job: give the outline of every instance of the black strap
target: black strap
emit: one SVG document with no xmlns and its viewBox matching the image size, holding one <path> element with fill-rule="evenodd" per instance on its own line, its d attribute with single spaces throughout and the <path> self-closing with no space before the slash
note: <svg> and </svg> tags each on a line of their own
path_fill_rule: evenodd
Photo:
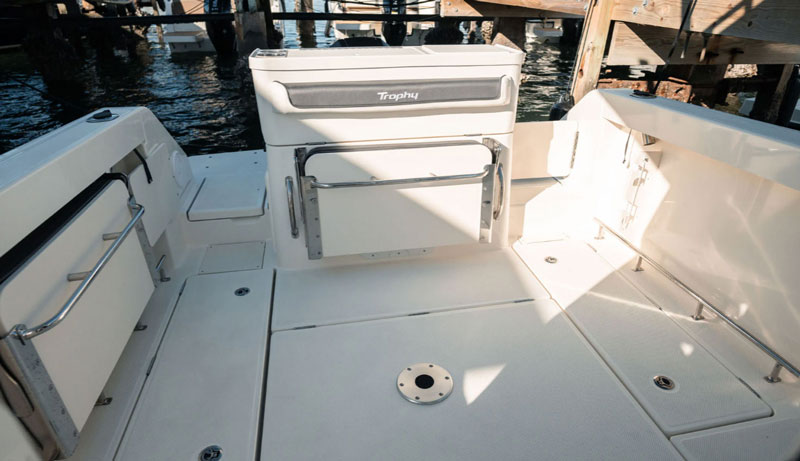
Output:
<svg viewBox="0 0 800 461">
<path fill-rule="evenodd" d="M 139 149 L 134 149 L 134 152 L 142 164 L 144 169 L 148 184 L 152 183 L 153 182 L 153 178 L 150 170 L 145 158 L 142 155 L 138 150 Z"/>
</svg>

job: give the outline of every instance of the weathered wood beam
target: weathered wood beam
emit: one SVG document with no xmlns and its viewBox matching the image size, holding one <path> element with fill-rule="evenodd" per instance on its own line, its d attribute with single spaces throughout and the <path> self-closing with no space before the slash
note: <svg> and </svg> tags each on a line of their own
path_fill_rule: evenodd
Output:
<svg viewBox="0 0 800 461">
<path fill-rule="evenodd" d="M 492 44 L 497 44 L 513 48 L 524 51 L 526 40 L 526 22 L 525 18 L 496 18 L 493 25 L 492 38 Z"/>
<path fill-rule="evenodd" d="M 689 20 L 684 29 L 689 31 L 767 41 L 800 44 L 800 34 L 797 29 L 800 22 L 800 1 L 796 0 L 698 0 Z M 685 9 L 690 2 L 686 0 L 616 0 L 616 5 L 613 10 L 612 20 L 678 29 Z"/>
<path fill-rule="evenodd" d="M 708 36 L 697 33 L 688 34 L 684 33 L 670 61 L 673 64 L 780 64 L 800 63 L 800 45 L 713 35 Z M 664 65 L 675 36 L 676 31 L 672 29 L 636 24 L 615 22 L 608 56 L 606 61 L 606 65 Z M 688 47 L 685 45 L 688 38 Z"/>
<path fill-rule="evenodd" d="M 440 4 L 440 16 L 445 17 L 457 16 L 460 17 L 481 17 L 485 18 L 506 17 L 537 18 L 559 19 L 576 17 L 575 15 L 561 12 L 541 10 L 528 8 L 504 5 L 473 0 L 442 0 Z"/>
<path fill-rule="evenodd" d="M 595 88 L 597 84 L 611 24 L 611 15 L 613 8 L 614 0 L 593 0 L 588 9 L 585 21 L 572 81 L 572 97 L 576 103 L 589 92 Z"/>
<path fill-rule="evenodd" d="M 533 9 L 571 14 L 577 17 L 583 17 L 587 8 L 588 0 L 481 0 L 483 3 L 498 4 Z"/>
<path fill-rule="evenodd" d="M 790 80 L 795 74 L 794 64 L 788 64 L 784 65 L 774 94 L 768 111 L 767 112 L 767 121 L 771 123 L 777 122 L 781 106 L 786 94 Z"/>
</svg>

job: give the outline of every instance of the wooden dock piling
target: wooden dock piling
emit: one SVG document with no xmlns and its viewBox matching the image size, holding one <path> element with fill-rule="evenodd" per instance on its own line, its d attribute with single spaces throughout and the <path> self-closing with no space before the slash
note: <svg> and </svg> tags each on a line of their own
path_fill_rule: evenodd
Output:
<svg viewBox="0 0 800 461">
<path fill-rule="evenodd" d="M 800 0 L 474 0 L 443 0 L 441 4 L 442 15 L 495 16 L 502 23 L 508 18 L 565 18 L 575 20 L 585 16 L 570 92 L 576 102 L 596 87 L 624 87 L 652 91 L 658 86 L 658 95 L 711 107 L 726 102 L 731 92 L 756 91 L 757 97 L 751 117 L 767 121 L 786 123 L 787 114 L 793 110 L 800 92 L 796 64 L 800 64 Z M 749 77 L 733 76 L 733 64 L 753 64 L 758 66 L 758 73 Z M 633 66 L 639 75 L 643 66 L 652 66 L 637 77 L 629 74 Z"/>
</svg>

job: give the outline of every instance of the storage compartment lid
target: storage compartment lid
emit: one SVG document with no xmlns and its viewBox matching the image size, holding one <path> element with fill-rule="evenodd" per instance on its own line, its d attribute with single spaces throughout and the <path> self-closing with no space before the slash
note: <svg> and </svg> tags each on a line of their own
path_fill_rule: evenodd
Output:
<svg viewBox="0 0 800 461">
<path fill-rule="evenodd" d="M 383 47 L 265 50 L 257 49 L 250 55 L 249 64 L 252 71 L 260 70 L 277 71 L 373 68 L 449 66 L 478 66 L 521 65 L 524 56 L 522 52 L 506 47 L 494 45 L 432 45 L 416 47 Z"/>
<path fill-rule="evenodd" d="M 490 229 L 494 173 L 492 153 L 486 146 L 478 143 L 463 142 L 402 146 L 376 146 L 359 149 L 323 148 L 312 152 L 302 164 L 304 213 L 306 219 L 309 253 L 310 258 L 425 248 L 447 245 L 474 243 L 485 237 L 481 230 Z"/>
</svg>

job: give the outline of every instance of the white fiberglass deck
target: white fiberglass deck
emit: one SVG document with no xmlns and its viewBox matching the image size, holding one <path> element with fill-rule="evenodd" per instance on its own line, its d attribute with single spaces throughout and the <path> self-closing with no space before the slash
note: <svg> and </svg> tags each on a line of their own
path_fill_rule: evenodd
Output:
<svg viewBox="0 0 800 461">
<path fill-rule="evenodd" d="M 676 451 L 576 331 L 553 300 L 536 301 L 293 331 L 276 332 L 272 337 L 266 401 L 262 459 L 450 459 L 584 459 L 590 457 L 604 459 L 680 459 Z M 454 381 L 454 391 L 444 402 L 430 406 L 412 404 L 401 397 L 394 383 L 398 375 L 406 366 L 421 362 L 435 363 L 449 370 Z"/>
<path fill-rule="evenodd" d="M 546 291 L 514 253 L 509 249 L 498 251 L 483 251 L 454 256 L 434 254 L 414 258 L 404 257 L 366 264 L 306 270 L 278 271 L 276 277 L 276 287 L 272 325 L 273 331 L 358 321 L 536 299 L 549 298 Z"/>
<path fill-rule="evenodd" d="M 744 421 L 770 421 L 771 408 L 656 307 L 643 298 L 583 242 L 567 240 L 516 245 L 516 250 L 477 253 L 459 258 L 412 258 L 330 270 L 276 272 L 270 347 L 266 348 L 274 260 L 269 256 L 260 268 L 253 268 L 252 243 L 211 246 L 199 267 L 217 272 L 188 279 L 116 459 L 136 459 L 144 445 L 158 460 L 189 456 L 205 443 L 231 447 L 227 454 L 251 460 L 260 440 L 262 459 L 388 459 L 400 452 L 413 457 L 434 456 L 442 459 L 535 458 L 680 459 L 677 449 L 692 458 L 708 445 L 699 430 Z M 454 392 L 443 402 L 434 406 L 414 405 L 401 397 L 394 382 L 402 368 L 420 362 L 436 363 L 452 373 Z M 668 393 L 653 386 L 652 376 L 664 372 L 680 384 Z M 221 246 L 234 249 L 223 262 L 217 255 Z M 487 273 L 504 277 L 505 285 L 483 278 Z M 669 442 L 673 434 L 687 434 L 677 446 Z M 233 292 L 244 286 L 252 291 L 239 298 Z M 546 255 L 557 255 L 558 264 L 543 262 Z M 463 290 L 448 285 L 460 281 Z"/>
</svg>

